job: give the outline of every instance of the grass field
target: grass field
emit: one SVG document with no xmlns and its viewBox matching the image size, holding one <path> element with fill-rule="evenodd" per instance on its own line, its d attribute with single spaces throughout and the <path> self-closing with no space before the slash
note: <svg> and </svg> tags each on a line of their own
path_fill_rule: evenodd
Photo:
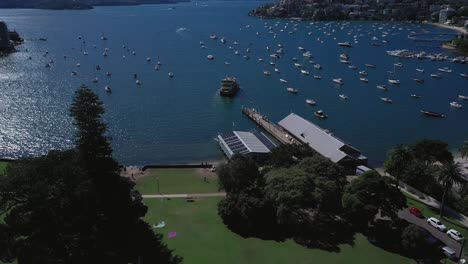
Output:
<svg viewBox="0 0 468 264">
<path fill-rule="evenodd" d="M 146 217 L 147 222 L 151 225 L 163 220 L 166 224 L 165 228 L 155 230 L 164 234 L 164 240 L 172 250 L 184 258 L 184 263 L 215 263 L 219 264 L 256 263 L 293 263 L 297 264 L 316 263 L 377 263 L 381 264 L 392 263 L 411 263 L 410 259 L 385 251 L 370 244 L 364 236 L 357 234 L 354 246 L 348 245 L 343 245 L 340 252 L 334 253 L 316 249 L 308 249 L 297 244 L 292 241 L 280 242 L 264 240 L 253 238 L 243 238 L 227 229 L 217 214 L 217 204 L 220 198 L 205 198 L 189 203 L 182 199 L 161 200 L 157 199 L 145 199 L 145 203 L 150 207 Z M 167 234 L 172 231 L 177 232 L 177 237 L 168 239 Z"/>
<path fill-rule="evenodd" d="M 136 183 L 136 189 L 142 194 L 158 194 L 157 179 L 159 179 L 159 192 L 164 194 L 189 193 L 205 193 L 218 192 L 218 186 L 217 177 L 207 169 L 156 169 L 149 171 L 149 176 L 144 176 L 138 179 Z M 204 180 L 204 175 L 207 175 L 206 182 Z"/>
<path fill-rule="evenodd" d="M 5 170 L 7 165 L 8 165 L 8 162 L 6 162 L 0 161 L 0 174 L 4 173 Z"/>
</svg>

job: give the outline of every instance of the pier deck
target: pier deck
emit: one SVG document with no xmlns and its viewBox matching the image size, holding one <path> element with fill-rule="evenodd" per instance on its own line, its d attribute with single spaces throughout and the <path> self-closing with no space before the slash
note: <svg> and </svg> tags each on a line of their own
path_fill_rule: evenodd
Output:
<svg viewBox="0 0 468 264">
<path fill-rule="evenodd" d="M 298 141 L 287 132 L 277 125 L 270 121 L 263 115 L 252 108 L 247 108 L 243 107 L 241 111 L 261 127 L 264 129 L 273 136 L 279 141 L 283 144 L 298 144 L 298 145 L 302 144 L 302 143 Z"/>
</svg>

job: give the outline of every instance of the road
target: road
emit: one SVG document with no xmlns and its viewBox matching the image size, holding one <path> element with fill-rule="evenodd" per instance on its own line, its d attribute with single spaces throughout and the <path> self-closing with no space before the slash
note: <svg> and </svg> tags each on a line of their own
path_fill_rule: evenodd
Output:
<svg viewBox="0 0 468 264">
<path fill-rule="evenodd" d="M 195 198 L 214 197 L 222 197 L 226 196 L 226 193 L 220 192 L 218 193 L 202 193 L 182 194 L 164 194 L 146 195 L 142 195 L 143 198 L 154 198 L 158 199 L 169 198 Z"/>
<path fill-rule="evenodd" d="M 428 231 L 435 237 L 451 248 L 457 253 L 457 257 L 458 257 L 462 248 L 461 249 L 461 244 L 457 242 L 449 237 L 448 237 L 446 233 L 442 232 L 428 224 L 426 218 L 422 219 L 410 214 L 408 208 L 406 208 L 398 212 L 399 217 L 407 221 L 425 229 Z"/>
</svg>

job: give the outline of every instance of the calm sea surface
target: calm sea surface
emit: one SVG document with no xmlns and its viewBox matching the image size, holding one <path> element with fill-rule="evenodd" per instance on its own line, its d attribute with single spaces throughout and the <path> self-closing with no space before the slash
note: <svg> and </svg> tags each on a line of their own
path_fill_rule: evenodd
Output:
<svg viewBox="0 0 468 264">
<path fill-rule="evenodd" d="M 387 149 L 399 143 L 411 143 L 420 138 L 437 138 L 448 142 L 453 149 L 468 139 L 468 102 L 463 109 L 451 109 L 449 103 L 457 100 L 457 94 L 468 95 L 468 81 L 458 75 L 468 72 L 468 65 L 407 59 L 398 60 L 385 54 L 386 50 L 403 49 L 452 54 L 433 47 L 434 43 L 413 42 L 406 37 L 412 32 L 451 32 L 434 26 L 402 23 L 356 22 L 317 23 L 265 20 L 248 17 L 247 12 L 261 3 L 255 2 L 196 2 L 173 5 L 156 5 L 121 7 L 102 7 L 87 11 L 0 10 L 0 17 L 27 40 L 17 53 L 0 59 L 0 156 L 11 158 L 43 154 L 52 149 L 69 148 L 73 143 L 74 130 L 68 110 L 74 91 L 81 83 L 85 83 L 98 93 L 107 108 L 106 119 L 117 159 L 125 164 L 172 163 L 219 159 L 222 155 L 213 138 L 220 132 L 254 129 L 255 125 L 241 114 L 241 106 L 252 106 L 269 116 L 271 120 L 278 121 L 291 112 L 302 115 L 360 149 L 375 165 L 383 160 Z M 227 75 L 237 76 L 243 90 L 232 101 L 218 96 L 221 79 Z M 274 73 L 269 56 L 280 44 L 284 45 L 284 56 L 276 61 L 280 74 Z M 423 118 L 419 112 L 422 108 L 447 114 L 447 119 Z M 302 57 L 299 46 L 306 48 L 314 55 L 313 60 L 324 68 L 320 71 Z M 353 71 L 339 61 L 339 53 L 350 54 L 351 62 L 360 69 Z M 450 67 L 454 72 L 444 74 L 441 80 L 432 79 L 428 76 L 442 67 Z M 330 116 L 327 120 L 317 120 L 312 113 L 321 108 Z M 305 76 L 293 64 L 293 56 L 312 74 Z M 402 85 L 390 87 L 387 82 L 390 70 Z M 368 84 L 359 80 L 358 70 L 367 70 Z M 351 41 L 355 47 L 348 49 L 337 46 L 342 41 Z M 212 34 L 226 38 L 227 44 L 208 38 Z M 340 89 L 331 80 L 340 77 L 346 82 Z M 375 88 L 376 84 L 388 84 L 388 93 Z M 288 93 L 285 87 L 293 87 L 299 90 L 298 96 Z M 305 104 L 305 98 L 315 99 L 317 105 L 312 107 Z M 384 104 L 379 97 L 390 97 L 394 104 Z M 382 46 L 371 46 L 372 37 L 377 37 Z M 112 87 L 112 95 L 103 91 L 106 84 Z M 426 79 L 424 84 L 414 83 L 413 78 Z M 364 69 L 366 63 L 377 65 L 375 69 Z M 135 84 L 134 73 L 138 74 L 141 86 Z M 425 74 L 416 73 L 415 68 L 425 68 Z M 206 59 L 208 53 L 216 56 L 212 62 Z M 344 94 L 350 98 L 343 102 L 338 94 Z M 410 98 L 410 94 L 421 94 L 421 99 Z M 398 69 L 392 65 L 400 61 L 404 66 Z M 313 74 L 320 74 L 323 80 L 314 80 Z M 162 63 L 159 70 L 154 70 L 157 60 Z M 271 76 L 263 76 L 263 70 L 271 71 Z M 200 40 L 206 44 L 206 49 L 200 48 Z M 172 80 L 168 76 L 169 71 L 176 75 Z M 44 66 L 53 59 L 50 69 Z M 287 84 L 280 83 L 279 78 L 287 80 Z M 276 35 L 269 33 L 266 23 Z M 102 56 L 107 47 L 108 57 Z M 100 40 L 103 33 L 108 40 Z M 99 83 L 91 83 L 97 76 Z M 96 65 L 103 69 L 96 71 Z"/>
</svg>

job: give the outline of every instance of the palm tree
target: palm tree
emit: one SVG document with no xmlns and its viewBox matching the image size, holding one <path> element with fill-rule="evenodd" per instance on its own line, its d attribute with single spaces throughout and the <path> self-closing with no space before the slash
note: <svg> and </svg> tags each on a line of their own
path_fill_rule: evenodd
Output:
<svg viewBox="0 0 468 264">
<path fill-rule="evenodd" d="M 400 178 L 405 169 L 410 165 L 412 158 L 411 151 L 408 146 L 402 145 L 397 145 L 396 147 L 387 152 L 387 159 L 384 164 L 385 171 L 389 173 L 395 177 L 396 182 L 396 186 L 398 189 Z"/>
<path fill-rule="evenodd" d="M 447 194 L 452 188 L 454 184 L 459 186 L 465 184 L 465 180 L 463 176 L 462 171 L 461 164 L 457 162 L 451 161 L 443 164 L 442 165 L 438 174 L 438 181 L 442 184 L 443 192 L 442 201 L 440 209 L 440 217 L 442 218 L 443 213 L 445 205 L 445 201 Z"/>
<path fill-rule="evenodd" d="M 464 141 L 464 144 L 461 146 L 459 150 L 462 157 L 463 158 L 468 158 L 468 141 Z"/>
</svg>

